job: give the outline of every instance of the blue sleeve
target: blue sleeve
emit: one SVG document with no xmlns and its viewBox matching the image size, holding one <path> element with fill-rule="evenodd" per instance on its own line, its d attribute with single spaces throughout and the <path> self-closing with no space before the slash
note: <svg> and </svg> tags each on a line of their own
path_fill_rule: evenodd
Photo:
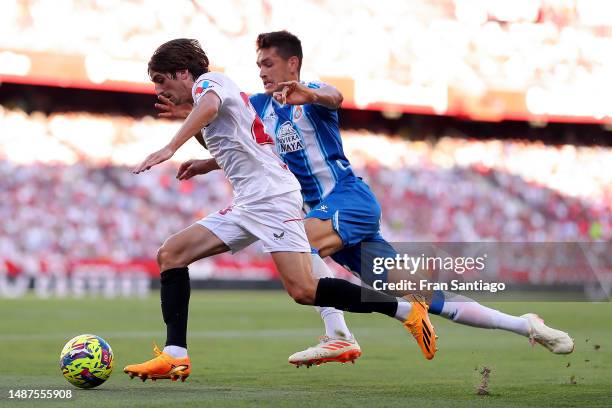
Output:
<svg viewBox="0 0 612 408">
<path fill-rule="evenodd" d="M 263 112 L 267 104 L 269 98 L 271 97 L 264 93 L 258 93 L 250 96 L 249 99 L 256 111 L 258 116 L 262 117 L 263 116 Z"/>
<path fill-rule="evenodd" d="M 319 116 L 323 119 L 332 120 L 338 121 L 337 109 L 331 109 L 321 105 L 315 104 L 311 104 L 313 110 L 315 110 Z M 322 85 L 327 86 L 327 84 L 316 82 L 308 82 L 307 87 L 311 89 L 320 89 Z"/>
<path fill-rule="evenodd" d="M 337 109 L 331 109 L 326 107 L 322 105 L 314 104 L 309 105 L 311 108 L 321 120 L 327 121 L 331 121 L 338 125 L 338 113 Z"/>
</svg>

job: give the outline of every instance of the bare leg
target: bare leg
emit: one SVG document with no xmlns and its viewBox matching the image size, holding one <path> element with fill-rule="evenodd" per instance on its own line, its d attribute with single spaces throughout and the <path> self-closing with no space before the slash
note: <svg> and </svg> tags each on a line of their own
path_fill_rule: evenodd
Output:
<svg viewBox="0 0 612 408">
<path fill-rule="evenodd" d="M 161 287 L 160 292 L 162 313 L 167 329 L 166 347 L 164 351 L 176 357 L 187 357 L 187 330 L 188 310 L 190 295 L 190 283 L 187 265 L 197 260 L 230 250 L 220 239 L 204 226 L 198 224 L 194 224 L 169 237 L 158 251 L 157 259 L 161 274 Z"/>
<path fill-rule="evenodd" d="M 229 247 L 207 228 L 199 224 L 193 224 L 168 238 L 159 249 L 157 253 L 157 261 L 160 268 L 160 272 L 173 268 L 177 268 L 186 267 L 194 261 L 229 251 Z"/>
</svg>

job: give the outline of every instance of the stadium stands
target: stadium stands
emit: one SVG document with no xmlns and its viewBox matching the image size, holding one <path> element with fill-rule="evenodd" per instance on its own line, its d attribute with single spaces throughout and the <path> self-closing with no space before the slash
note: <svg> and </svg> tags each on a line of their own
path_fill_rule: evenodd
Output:
<svg viewBox="0 0 612 408">
<path fill-rule="evenodd" d="M 0 212 L 0 258 L 19 258 L 28 253 L 44 257 L 62 255 L 71 260 L 99 258 L 123 262 L 135 259 L 151 259 L 157 248 L 168 235 L 210 212 L 225 207 L 231 200 L 231 190 L 220 172 L 182 182 L 175 181 L 176 164 L 170 164 L 138 176 L 131 173 L 129 167 L 169 137 L 179 124 L 174 122 L 84 113 L 28 114 L 21 111 L 4 109 L 0 115 L 0 176 L 3 193 Z M 344 131 L 347 153 L 358 173 L 365 177 L 379 197 L 383 208 L 383 232 L 393 241 L 609 241 L 612 237 L 612 150 L 602 147 L 550 146 L 522 141 L 472 141 L 465 139 L 443 138 L 433 142 L 412 141 L 361 131 Z M 207 156 L 195 142 L 182 153 L 181 159 Z M 262 258 L 254 248 L 247 256 Z"/>
<path fill-rule="evenodd" d="M 290 6 L 281 0 L 236 0 L 225 2 L 183 1 L 170 10 L 164 2 L 78 1 L 17 0 L 4 2 L 0 22 L 0 45 L 0 74 L 26 75 L 35 70 L 37 76 L 57 76 L 64 82 L 76 77 L 95 83 L 111 80 L 147 83 L 144 66 L 152 51 L 161 43 L 173 37 L 194 37 L 202 41 L 215 67 L 226 70 L 249 93 L 259 88 L 254 61 L 254 40 L 259 32 L 288 27 L 303 39 L 305 59 L 302 76 L 311 79 L 322 77 L 347 82 L 347 100 L 357 106 L 380 103 L 421 106 L 436 112 L 465 113 L 486 118 L 504 117 L 525 118 L 529 115 L 547 114 L 600 120 L 612 116 L 610 109 L 610 55 L 601 51 L 612 47 L 612 33 L 609 29 L 610 10 L 605 1 L 572 0 L 474 1 L 470 0 L 414 1 L 387 0 L 383 2 L 353 1 L 306 1 Z M 50 60 L 29 53 L 78 58 L 57 72 Z M 312 20 L 303 15 L 316 16 L 318 26 L 334 28 L 327 30 L 311 30 Z M 57 27 L 54 16 L 61 16 L 63 24 Z M 113 22 L 113 30 L 106 29 L 108 20 Z"/>
</svg>

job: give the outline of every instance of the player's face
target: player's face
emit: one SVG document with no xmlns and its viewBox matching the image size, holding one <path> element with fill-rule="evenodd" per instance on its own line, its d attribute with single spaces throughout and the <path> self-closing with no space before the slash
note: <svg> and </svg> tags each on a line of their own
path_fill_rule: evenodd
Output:
<svg viewBox="0 0 612 408">
<path fill-rule="evenodd" d="M 281 82 L 293 80 L 297 80 L 298 78 L 295 60 L 298 58 L 294 57 L 287 60 L 282 58 L 277 52 L 276 46 L 266 49 L 259 49 L 257 57 L 257 65 L 260 70 L 260 77 L 262 80 L 264 87 L 265 93 L 270 94 L 276 91 L 280 91 L 282 87 L 277 84 Z"/>
<path fill-rule="evenodd" d="M 193 103 L 191 92 L 193 81 L 190 74 L 185 70 L 176 72 L 174 79 L 170 73 L 151 72 L 151 78 L 155 85 L 155 92 L 157 96 L 162 95 L 168 98 L 175 104 Z"/>
</svg>

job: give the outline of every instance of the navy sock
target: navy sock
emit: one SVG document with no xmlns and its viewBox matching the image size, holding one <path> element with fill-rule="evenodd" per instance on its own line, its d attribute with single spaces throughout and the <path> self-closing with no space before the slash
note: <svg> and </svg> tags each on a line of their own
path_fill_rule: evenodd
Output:
<svg viewBox="0 0 612 408">
<path fill-rule="evenodd" d="M 332 278 L 323 278 L 319 280 L 315 297 L 315 306 L 332 307 L 354 313 L 369 313 L 376 312 L 394 317 L 397 311 L 397 299 L 384 293 L 372 289 L 361 287 L 342 279 Z"/>
<path fill-rule="evenodd" d="M 161 306 L 163 318 L 167 328 L 167 335 L 166 346 L 171 345 L 187 348 L 186 336 L 187 332 L 188 308 L 190 296 L 190 281 L 187 267 L 169 269 L 161 273 Z"/>
<path fill-rule="evenodd" d="M 445 296 L 443 291 L 439 290 L 435 290 L 434 289 L 432 298 L 431 303 L 429 306 L 429 312 L 438 315 L 441 313 L 445 302 Z"/>
</svg>

